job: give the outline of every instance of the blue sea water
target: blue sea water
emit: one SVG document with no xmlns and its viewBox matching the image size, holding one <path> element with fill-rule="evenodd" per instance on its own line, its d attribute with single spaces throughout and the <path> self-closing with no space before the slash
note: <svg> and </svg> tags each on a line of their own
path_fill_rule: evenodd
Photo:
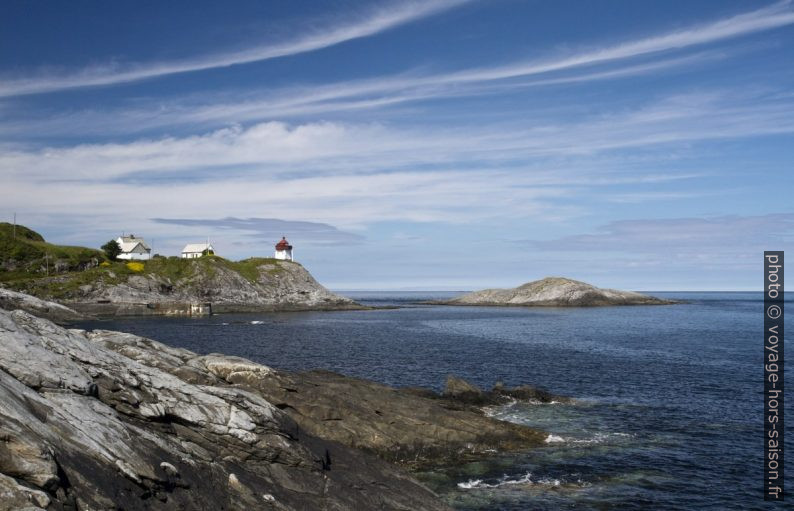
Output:
<svg viewBox="0 0 794 511">
<path fill-rule="evenodd" d="M 425 386 L 440 390 L 447 374 L 455 374 L 488 389 L 499 380 L 508 385 L 533 384 L 577 399 L 575 404 L 515 404 L 491 410 L 493 416 L 546 430 L 550 435 L 546 446 L 527 453 L 505 455 L 417 474 L 452 506 L 460 510 L 653 509 L 783 509 L 762 500 L 763 438 L 763 303 L 761 293 L 653 293 L 663 297 L 686 300 L 684 304 L 665 306 L 582 308 L 500 308 L 415 305 L 418 301 L 448 297 L 456 293 L 347 293 L 354 298 L 369 305 L 397 305 L 401 308 L 361 311 L 221 315 L 204 318 L 138 318 L 84 323 L 82 328 L 105 328 L 131 332 L 201 353 L 219 352 L 241 356 L 271 366 L 291 370 L 328 369 L 397 386 Z M 787 489 L 794 490 L 793 468 L 786 476 Z M 787 447 L 794 436 L 789 420 Z"/>
</svg>

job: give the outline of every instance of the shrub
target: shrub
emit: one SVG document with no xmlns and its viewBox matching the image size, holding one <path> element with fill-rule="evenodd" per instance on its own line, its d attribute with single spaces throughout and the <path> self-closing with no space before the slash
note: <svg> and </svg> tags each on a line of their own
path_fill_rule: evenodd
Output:
<svg viewBox="0 0 794 511">
<path fill-rule="evenodd" d="M 140 262 L 128 262 L 127 264 L 126 262 L 126 267 L 130 270 L 136 272 L 140 272 L 144 270 L 144 264 Z"/>
<path fill-rule="evenodd" d="M 120 244 L 115 240 L 111 240 L 104 244 L 101 248 L 104 252 L 107 258 L 111 261 L 115 261 L 119 254 L 120 255 L 122 250 Z"/>
</svg>

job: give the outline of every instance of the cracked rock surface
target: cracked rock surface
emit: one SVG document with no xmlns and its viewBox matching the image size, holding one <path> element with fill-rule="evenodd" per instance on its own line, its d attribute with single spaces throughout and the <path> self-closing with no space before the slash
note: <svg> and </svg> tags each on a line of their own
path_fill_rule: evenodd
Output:
<svg viewBox="0 0 794 511">
<path fill-rule="evenodd" d="M 322 428 L 305 428 L 258 388 L 280 374 L 269 368 L 239 358 L 216 355 L 200 356 L 127 334 L 69 330 L 20 310 L 11 312 L 0 310 L 0 510 L 169 509 L 377 509 L 426 510 L 446 509 L 436 496 L 400 469 L 373 456 L 334 441 L 341 434 L 319 438 Z"/>
<path fill-rule="evenodd" d="M 65 306 L 49 301 L 43 300 L 27 294 L 10 290 L 0 287 L 0 309 L 13 310 L 20 309 L 41 317 L 46 318 L 59 323 L 63 322 L 76 321 L 84 318 L 81 314 Z"/>
<path fill-rule="evenodd" d="M 310 273 L 300 264 L 293 262 L 264 263 L 257 267 L 257 278 L 251 281 L 238 272 L 213 259 L 187 261 L 188 269 L 180 278 L 168 278 L 162 275 L 145 273 L 131 276 L 123 283 L 110 283 L 98 279 L 90 285 L 80 287 L 62 299 L 63 303 L 87 312 L 96 312 L 89 306 L 98 302 L 117 304 L 135 303 L 212 302 L 214 312 L 238 312 L 272 310 L 302 310 L 362 308 L 352 300 L 333 293 L 318 283 Z"/>
</svg>

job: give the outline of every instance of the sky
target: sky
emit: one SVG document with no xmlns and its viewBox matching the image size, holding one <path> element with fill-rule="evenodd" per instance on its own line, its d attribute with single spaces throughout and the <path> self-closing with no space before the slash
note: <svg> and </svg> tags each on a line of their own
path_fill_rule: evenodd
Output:
<svg viewBox="0 0 794 511">
<path fill-rule="evenodd" d="M 42 233 L 50 242 L 97 247 L 124 232 L 144 237 L 160 255 L 178 255 L 183 245 L 210 239 L 219 254 L 231 259 L 273 255 L 273 245 L 284 235 L 294 245 L 295 257 L 330 289 L 457 290 L 513 286 L 554 274 L 602 286 L 638 290 L 761 290 L 763 250 L 794 250 L 794 4 L 790 1 L 589 1 L 473 0 L 307 1 L 82 1 L 4 0 L 0 5 L 0 221 L 17 221 Z"/>
</svg>

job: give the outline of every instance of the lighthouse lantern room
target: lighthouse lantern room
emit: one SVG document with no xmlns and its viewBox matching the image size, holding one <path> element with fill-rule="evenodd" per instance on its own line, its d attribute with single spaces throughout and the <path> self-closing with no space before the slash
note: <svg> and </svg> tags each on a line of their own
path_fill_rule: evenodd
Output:
<svg viewBox="0 0 794 511">
<path fill-rule="evenodd" d="M 282 260 L 293 261 L 293 246 L 289 244 L 285 237 L 282 237 L 282 240 L 278 242 L 275 246 L 275 259 Z"/>
</svg>

